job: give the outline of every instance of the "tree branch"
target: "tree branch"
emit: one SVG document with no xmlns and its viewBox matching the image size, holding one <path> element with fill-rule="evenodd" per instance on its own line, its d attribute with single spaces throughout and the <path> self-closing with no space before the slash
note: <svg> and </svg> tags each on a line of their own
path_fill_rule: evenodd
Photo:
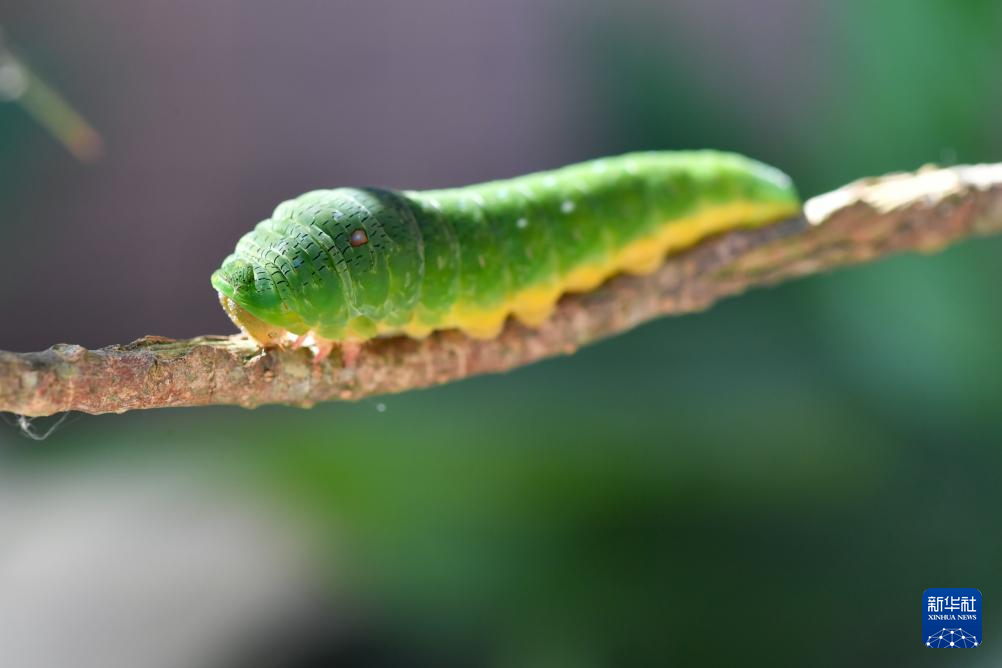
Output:
<svg viewBox="0 0 1002 668">
<path fill-rule="evenodd" d="M 218 337 L 206 336 L 180 342 L 156 336 L 91 351 L 75 345 L 60 344 L 40 353 L 0 353 L 0 410 L 35 417 L 71 410 L 100 413 L 159 407 L 233 404 L 249 407 L 272 403 L 307 407 L 324 400 L 353 399 L 435 385 L 480 374 L 504 371 L 560 354 L 570 354 L 582 346 L 625 331 L 653 318 L 705 309 L 719 299 L 758 287 L 906 251 L 934 252 L 961 238 L 1002 232 L 1002 164 L 933 169 L 862 180 L 806 202 L 803 216 L 757 229 L 730 232 L 708 240 L 686 252 L 669 258 L 661 269 L 648 277 L 619 276 L 592 293 L 565 296 L 551 320 L 536 330 L 510 321 L 500 337 L 487 341 L 472 340 L 454 331 L 437 333 L 421 341 L 404 337 L 368 341 L 354 367 L 345 369 L 337 359 L 314 366 L 309 350 L 261 350 L 243 336 Z"/>
</svg>

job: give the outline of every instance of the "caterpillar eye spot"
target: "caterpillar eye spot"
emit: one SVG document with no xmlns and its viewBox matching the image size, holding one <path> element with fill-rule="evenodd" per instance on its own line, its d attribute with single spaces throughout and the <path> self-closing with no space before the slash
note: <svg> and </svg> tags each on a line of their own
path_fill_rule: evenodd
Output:
<svg viewBox="0 0 1002 668">
<path fill-rule="evenodd" d="M 360 228 L 353 230 L 349 238 L 349 242 L 352 247 L 358 247 L 364 245 L 368 242 L 368 236 L 364 229 Z"/>
</svg>

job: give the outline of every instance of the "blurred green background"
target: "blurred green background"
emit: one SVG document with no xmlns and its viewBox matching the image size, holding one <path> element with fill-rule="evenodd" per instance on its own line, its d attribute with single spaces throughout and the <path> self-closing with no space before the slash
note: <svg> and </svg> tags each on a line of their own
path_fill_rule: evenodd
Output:
<svg viewBox="0 0 1002 668">
<path fill-rule="evenodd" d="M 929 587 L 977 587 L 987 599 L 983 648 L 950 658 L 951 665 L 999 664 L 1000 465 L 1002 239 L 984 239 L 929 257 L 907 256 L 749 294 L 697 315 L 661 320 L 563 359 L 426 391 L 313 409 L 198 409 L 72 418 L 44 443 L 28 441 L 13 426 L 0 431 L 0 657 L 4 665 L 65 665 L 66 656 L 100 665 L 364 665 L 567 666 L 676 665 L 941 665 L 944 658 L 920 645 L 920 596 Z M 422 2 L 15 2 L 0 18 L 10 45 L 87 117 L 104 138 L 106 153 L 95 165 L 77 162 L 12 103 L 0 106 L 0 349 L 31 350 L 64 340 L 95 346 L 153 333 L 175 336 L 230 331 L 207 278 L 238 237 L 280 200 L 323 185 L 443 186 L 499 177 L 626 150 L 711 147 L 745 152 L 790 172 L 805 198 L 862 176 L 938 163 L 994 162 L 1002 157 L 1002 5 L 988 0 L 689 2 L 517 0 L 507 3 Z"/>
</svg>

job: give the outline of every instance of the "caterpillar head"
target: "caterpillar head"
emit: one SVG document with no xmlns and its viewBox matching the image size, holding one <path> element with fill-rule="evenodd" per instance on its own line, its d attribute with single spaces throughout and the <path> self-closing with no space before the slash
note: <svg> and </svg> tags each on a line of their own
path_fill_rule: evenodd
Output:
<svg viewBox="0 0 1002 668">
<path fill-rule="evenodd" d="M 239 327 L 264 345 L 272 345 L 308 332 L 329 340 L 366 339 L 378 334 L 375 323 L 391 321 L 396 314 L 404 315 L 415 299 L 422 255 L 415 220 L 399 195 L 380 190 L 344 188 L 311 192 L 279 205 L 271 217 L 241 239 L 234 254 L 228 257 L 211 279 L 228 314 Z"/>
<path fill-rule="evenodd" d="M 211 283 L 217 290 L 222 307 L 233 323 L 246 334 L 265 346 L 279 345 L 287 340 L 289 332 L 286 328 L 274 322 L 268 322 L 275 319 L 270 313 L 280 309 L 279 303 L 273 290 L 262 290 L 255 281 L 255 269 L 250 263 L 231 255 L 211 277 Z M 256 316 L 248 307 L 261 314 Z"/>
</svg>

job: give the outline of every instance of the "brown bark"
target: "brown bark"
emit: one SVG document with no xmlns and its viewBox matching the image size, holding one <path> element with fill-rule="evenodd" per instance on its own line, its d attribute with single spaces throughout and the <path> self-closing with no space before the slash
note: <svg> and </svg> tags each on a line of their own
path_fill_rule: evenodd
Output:
<svg viewBox="0 0 1002 668">
<path fill-rule="evenodd" d="M 247 338 L 206 336 L 180 341 L 151 336 L 132 343 L 93 350 L 61 343 L 39 353 L 0 352 L 0 410 L 30 416 L 42 416 L 70 410 L 99 413 L 158 407 L 233 404 L 249 407 L 272 403 L 303 406 L 334 399 L 347 400 L 429 386 L 480 374 L 505 371 L 552 356 L 564 354 L 657 317 L 705 309 L 719 299 L 761 286 L 905 251 L 934 252 L 959 239 L 1002 231 L 1002 168 L 1002 164 L 933 169 L 862 180 L 806 202 L 803 216 L 755 230 L 734 231 L 708 240 L 691 250 L 669 258 L 661 269 L 648 277 L 618 276 L 592 293 L 566 296 L 549 322 L 535 330 L 510 322 L 500 337 L 489 341 L 472 340 L 456 332 L 440 332 L 424 340 L 397 338 L 368 341 L 354 367 L 344 368 L 335 354 L 327 363 L 314 365 L 309 350 L 260 350 Z"/>
</svg>

